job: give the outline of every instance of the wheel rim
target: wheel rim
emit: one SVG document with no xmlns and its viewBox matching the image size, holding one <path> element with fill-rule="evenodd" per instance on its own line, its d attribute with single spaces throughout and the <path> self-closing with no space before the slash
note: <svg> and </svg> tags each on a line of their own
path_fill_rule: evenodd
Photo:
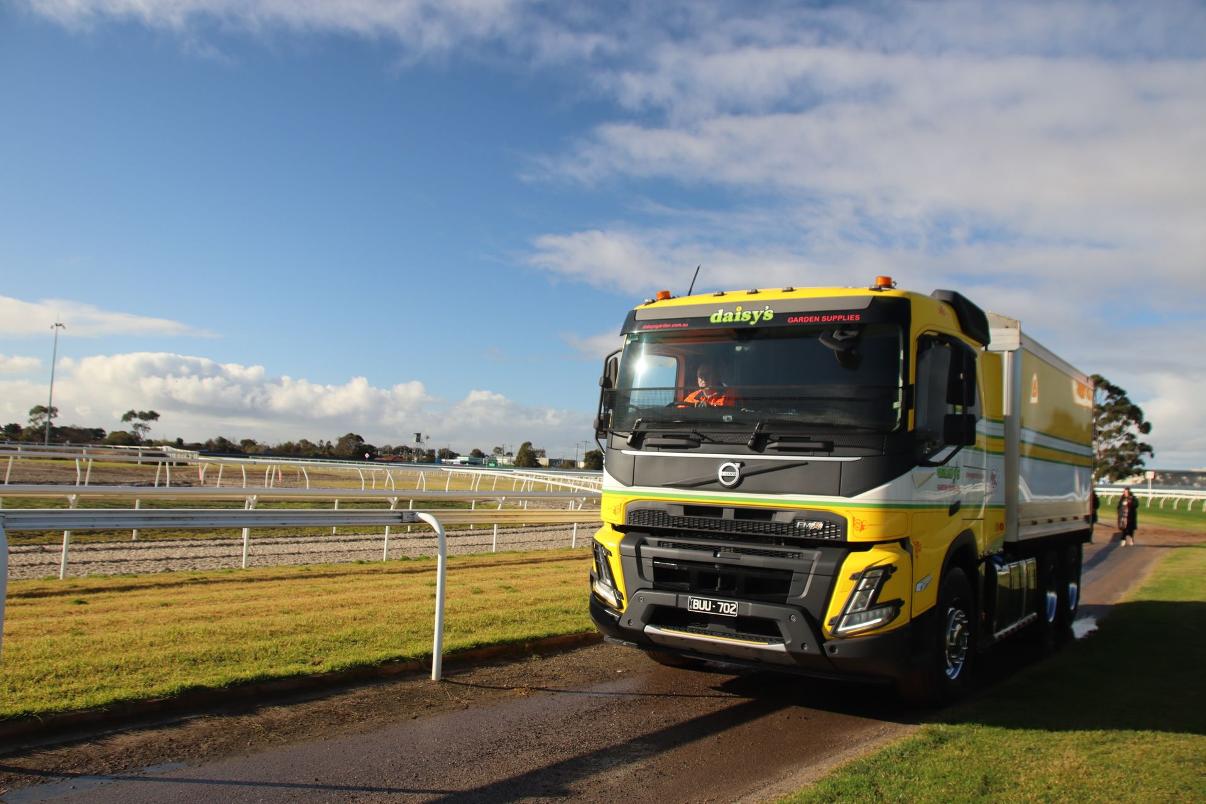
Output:
<svg viewBox="0 0 1206 804">
<path fill-rule="evenodd" d="M 1058 610 L 1058 593 L 1054 590 L 1048 590 L 1045 594 L 1045 619 L 1048 624 L 1054 623 L 1056 619 Z"/>
<path fill-rule="evenodd" d="M 945 674 L 948 679 L 953 681 L 960 676 L 966 663 L 969 639 L 968 618 L 967 614 L 959 608 L 952 607 L 947 610 L 944 640 Z"/>
</svg>

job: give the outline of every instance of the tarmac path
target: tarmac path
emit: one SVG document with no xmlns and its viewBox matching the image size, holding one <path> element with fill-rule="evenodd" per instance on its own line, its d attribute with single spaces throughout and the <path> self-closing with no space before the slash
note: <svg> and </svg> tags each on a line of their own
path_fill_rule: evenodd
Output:
<svg viewBox="0 0 1206 804">
<path fill-rule="evenodd" d="M 428 801 L 451 802 L 574 799 L 586 801 L 761 801 L 798 789 L 836 765 L 916 729 L 918 714 L 896 703 L 891 692 L 760 673 L 695 672 L 661 667 L 637 651 L 602 643 L 558 653 L 455 670 L 440 684 L 413 677 L 333 691 L 304 699 L 200 716 L 0 758 L 0 787 L 13 787 L 1 799 L 12 804 L 40 801 L 134 802 L 204 800 L 243 802 L 328 801 Z M 1086 630 L 1170 548 L 1202 539 L 1173 531 L 1143 529 L 1138 547 L 1122 547 L 1102 528 L 1086 550 L 1081 630 Z"/>
</svg>

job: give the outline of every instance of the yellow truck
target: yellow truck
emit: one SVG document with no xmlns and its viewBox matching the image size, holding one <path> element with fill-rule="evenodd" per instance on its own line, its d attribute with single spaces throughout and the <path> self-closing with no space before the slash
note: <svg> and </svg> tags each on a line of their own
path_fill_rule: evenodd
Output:
<svg viewBox="0 0 1206 804">
<path fill-rule="evenodd" d="M 753 289 L 675 297 L 665 290 L 630 312 L 623 326 L 624 347 L 605 360 L 596 430 L 605 448 L 602 527 L 594 536 L 590 607 L 593 620 L 607 639 L 644 649 L 661 662 L 680 665 L 711 661 L 820 676 L 895 683 L 906 697 L 921 702 L 945 701 L 961 692 L 976 662 L 992 645 L 1016 634 L 1052 648 L 1068 634 L 1079 603 L 1082 545 L 1091 538 L 1092 388 L 1088 377 L 1024 334 L 1018 321 L 986 312 L 957 292 L 938 290 L 928 295 L 898 289 L 890 277 L 878 277 L 870 287 Z"/>
</svg>

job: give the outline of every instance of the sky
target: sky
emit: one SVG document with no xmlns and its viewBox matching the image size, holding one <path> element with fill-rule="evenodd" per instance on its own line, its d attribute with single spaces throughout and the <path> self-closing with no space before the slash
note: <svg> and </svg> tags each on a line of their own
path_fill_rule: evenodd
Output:
<svg viewBox="0 0 1206 804">
<path fill-rule="evenodd" d="M 522 0 L 12 0 L 0 3 L 0 422 L 25 422 L 30 406 L 46 403 L 54 321 L 62 321 L 54 390 L 61 423 L 118 429 L 128 408 L 159 410 L 153 437 L 333 440 L 352 430 L 376 445 L 410 442 L 417 430 L 458 451 L 531 442 L 555 455 L 574 455 L 590 440 L 602 356 L 615 347 L 626 311 L 663 287 L 682 294 L 700 264 L 698 290 L 786 286 L 863 286 L 885 273 L 910 290 L 957 289 L 985 308 L 1014 317 L 1051 351 L 1126 388 L 1149 416 L 1155 468 L 1206 468 L 1206 133 L 1206 3 L 925 2 L 921 3 L 529 2 Z"/>
</svg>

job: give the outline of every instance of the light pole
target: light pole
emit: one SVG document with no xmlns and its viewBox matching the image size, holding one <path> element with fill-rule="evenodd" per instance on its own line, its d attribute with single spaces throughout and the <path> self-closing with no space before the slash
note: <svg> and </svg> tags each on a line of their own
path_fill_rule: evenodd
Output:
<svg viewBox="0 0 1206 804">
<path fill-rule="evenodd" d="M 580 441 L 575 443 L 575 469 L 581 468 L 579 466 L 578 456 L 579 450 L 584 448 L 590 444 L 590 441 Z M 584 459 L 584 453 L 583 454 L 583 461 Z"/>
<path fill-rule="evenodd" d="M 46 415 L 46 421 L 44 441 L 44 445 L 49 445 L 50 432 L 53 413 L 53 391 L 55 371 L 55 367 L 57 360 L 57 342 L 60 329 L 66 329 L 65 324 L 56 321 L 51 327 L 54 333 L 50 380 L 48 401 Z"/>
</svg>

